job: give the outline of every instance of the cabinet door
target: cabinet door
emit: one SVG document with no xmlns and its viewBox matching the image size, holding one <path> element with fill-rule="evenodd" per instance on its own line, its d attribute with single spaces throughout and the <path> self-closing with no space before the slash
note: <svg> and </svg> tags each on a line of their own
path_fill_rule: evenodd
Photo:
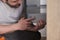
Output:
<svg viewBox="0 0 60 40">
<path fill-rule="evenodd" d="M 60 0 L 47 0 L 47 40 L 60 40 Z"/>
</svg>

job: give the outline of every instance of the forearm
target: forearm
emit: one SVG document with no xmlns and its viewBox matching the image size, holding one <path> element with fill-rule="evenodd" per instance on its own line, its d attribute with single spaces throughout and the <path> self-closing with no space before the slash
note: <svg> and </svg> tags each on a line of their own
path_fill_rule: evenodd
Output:
<svg viewBox="0 0 60 40">
<path fill-rule="evenodd" d="M 16 29 L 12 26 L 16 26 L 14 24 L 12 25 L 0 25 L 0 34 L 2 34 L 12 32 L 16 31 Z"/>
</svg>

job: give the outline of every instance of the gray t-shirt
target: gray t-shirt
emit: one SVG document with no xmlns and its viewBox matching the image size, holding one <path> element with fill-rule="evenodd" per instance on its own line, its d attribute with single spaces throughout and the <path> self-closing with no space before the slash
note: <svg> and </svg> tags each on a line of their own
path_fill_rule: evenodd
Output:
<svg viewBox="0 0 60 40">
<path fill-rule="evenodd" d="M 0 3 L 0 25 L 9 25 L 17 22 L 20 15 L 22 11 L 22 3 L 21 6 L 18 8 L 12 8 L 5 3 L 4 4 L 1 0 Z"/>
</svg>

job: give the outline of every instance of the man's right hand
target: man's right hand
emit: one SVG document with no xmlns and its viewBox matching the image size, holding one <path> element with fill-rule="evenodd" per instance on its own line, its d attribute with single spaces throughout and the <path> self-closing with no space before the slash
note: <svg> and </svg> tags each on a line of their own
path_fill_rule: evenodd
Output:
<svg viewBox="0 0 60 40">
<path fill-rule="evenodd" d="M 34 20 L 34 18 L 24 19 L 26 18 L 22 18 L 18 21 L 19 22 L 11 25 L 0 25 L 0 34 L 8 33 L 13 32 L 17 30 L 26 30 L 32 27 L 29 27 L 31 23 L 32 20 Z"/>
<path fill-rule="evenodd" d="M 16 27 L 14 27 L 18 30 L 26 30 L 30 28 L 31 27 L 29 27 L 32 21 L 33 19 L 34 21 L 34 18 L 24 19 L 26 18 L 21 18 L 18 22 L 17 24 L 16 22 Z"/>
</svg>

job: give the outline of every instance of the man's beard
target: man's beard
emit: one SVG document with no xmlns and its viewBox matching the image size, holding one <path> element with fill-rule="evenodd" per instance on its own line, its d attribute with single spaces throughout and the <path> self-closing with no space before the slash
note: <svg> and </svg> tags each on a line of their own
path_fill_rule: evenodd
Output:
<svg viewBox="0 0 60 40">
<path fill-rule="evenodd" d="M 21 5 L 20 4 L 13 6 L 8 3 L 8 1 L 5 3 L 12 8 L 17 8 Z"/>
</svg>

